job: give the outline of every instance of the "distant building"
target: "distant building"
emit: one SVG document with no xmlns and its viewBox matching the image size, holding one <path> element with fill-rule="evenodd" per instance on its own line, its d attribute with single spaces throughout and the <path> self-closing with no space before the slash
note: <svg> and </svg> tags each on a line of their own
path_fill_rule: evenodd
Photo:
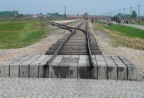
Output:
<svg viewBox="0 0 144 98">
<path fill-rule="evenodd" d="M 33 14 L 32 17 L 33 18 L 37 18 L 38 17 L 37 14 Z"/>
<path fill-rule="evenodd" d="M 105 20 L 106 18 L 106 16 L 100 15 L 95 15 L 91 16 L 88 16 L 88 19 L 94 19 Z"/>
<path fill-rule="evenodd" d="M 43 14 L 41 13 L 37 14 L 32 14 L 32 18 L 36 18 L 43 17 Z"/>
<path fill-rule="evenodd" d="M 86 13 L 88 12 L 84 13 L 84 18 L 87 19 L 88 19 L 88 13 Z"/>
<path fill-rule="evenodd" d="M 67 16 L 67 19 L 83 19 L 84 17 L 83 16 L 79 16 L 71 15 L 72 16 Z"/>
<path fill-rule="evenodd" d="M 67 19 L 84 19 L 85 18 L 90 19 L 94 19 L 105 20 L 106 18 L 107 17 L 99 15 L 87 16 L 88 15 L 84 16 L 86 15 L 82 16 L 73 15 L 69 15 L 68 14 Z"/>
</svg>

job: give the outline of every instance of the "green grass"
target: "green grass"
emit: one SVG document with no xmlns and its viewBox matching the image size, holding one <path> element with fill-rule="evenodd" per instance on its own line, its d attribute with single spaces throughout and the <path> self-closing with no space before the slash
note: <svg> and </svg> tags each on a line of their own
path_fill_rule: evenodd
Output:
<svg viewBox="0 0 144 98">
<path fill-rule="evenodd" d="M 50 27 L 49 29 L 48 26 L 43 25 L 46 23 L 40 22 L 6 22 L 4 23 L 0 23 L 0 49 L 6 49 L 15 48 L 19 48 L 27 46 L 36 42 L 39 40 L 50 31 Z"/>
<path fill-rule="evenodd" d="M 130 37 L 135 37 L 144 39 L 144 30 L 139 29 L 131 27 L 121 25 L 115 24 L 111 25 L 113 26 L 104 26 L 105 28 L 111 30 L 119 32 L 119 34 L 124 35 Z"/>
<path fill-rule="evenodd" d="M 136 24 L 140 25 L 144 25 L 144 21 L 140 21 L 140 24 L 138 24 L 137 20 L 135 23 Z"/>
</svg>

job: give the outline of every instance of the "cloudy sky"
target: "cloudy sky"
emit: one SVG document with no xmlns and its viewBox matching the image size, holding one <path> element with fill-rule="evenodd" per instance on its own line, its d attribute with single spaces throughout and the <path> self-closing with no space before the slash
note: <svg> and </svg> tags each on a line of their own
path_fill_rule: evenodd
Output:
<svg viewBox="0 0 144 98">
<path fill-rule="evenodd" d="M 132 10 L 138 11 L 138 4 L 140 4 L 140 14 L 143 15 L 144 15 L 144 0 L 0 0 L 0 11 L 7 11 L 16 10 L 20 12 L 18 13 L 29 14 L 43 13 L 45 14 L 49 12 L 51 13 L 54 12 L 64 13 L 64 9 L 66 4 L 67 10 L 67 14 L 71 15 L 78 14 L 82 14 L 86 12 L 87 12 L 91 15 L 99 15 L 110 14 L 110 12 L 112 12 L 111 14 L 116 14 L 117 11 L 117 14 L 120 10 L 122 14 L 123 13 L 125 7 L 125 13 L 130 13 L 130 7 L 132 7 Z"/>
</svg>

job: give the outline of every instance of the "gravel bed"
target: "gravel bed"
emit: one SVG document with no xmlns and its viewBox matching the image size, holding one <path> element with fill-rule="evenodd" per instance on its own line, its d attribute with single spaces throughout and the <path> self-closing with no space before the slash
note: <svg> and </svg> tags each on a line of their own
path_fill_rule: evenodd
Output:
<svg viewBox="0 0 144 98">
<path fill-rule="evenodd" d="M 41 79 L 35 78 L 30 78 L 32 79 L 24 78 L 0 78 L 0 98 L 144 98 L 144 82 L 129 81 L 125 81 L 105 80 L 100 80 L 82 79 L 65 79 L 39 78 Z"/>
<path fill-rule="evenodd" d="M 142 50 L 134 49 L 122 46 L 119 46 L 115 47 L 111 45 L 111 42 L 115 40 L 112 39 L 112 37 L 108 36 L 108 34 L 102 31 L 95 31 L 91 29 L 91 33 L 92 31 L 98 43 L 99 47 L 103 54 L 104 55 L 115 55 L 124 56 L 130 60 L 130 61 L 136 65 L 137 69 L 137 79 L 139 80 L 143 80 L 144 73 L 143 69 L 144 71 L 144 51 Z M 92 29 L 93 27 L 91 23 L 90 22 L 89 24 Z"/>
</svg>

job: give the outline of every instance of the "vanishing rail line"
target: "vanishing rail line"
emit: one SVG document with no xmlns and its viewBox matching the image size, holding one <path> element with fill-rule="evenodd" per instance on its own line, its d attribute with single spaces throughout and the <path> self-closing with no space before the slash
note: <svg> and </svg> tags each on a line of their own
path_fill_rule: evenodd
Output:
<svg viewBox="0 0 144 98">
<path fill-rule="evenodd" d="M 54 25 L 60 27 L 60 28 L 70 30 L 68 31 L 72 32 L 58 42 L 58 44 L 54 45 L 58 47 L 53 47 L 50 52 L 45 53 L 48 54 L 50 53 L 52 55 L 51 59 L 47 62 L 46 66 L 50 65 L 51 63 L 55 58 L 58 54 L 70 55 L 71 54 L 80 54 L 80 53 L 84 55 L 84 54 L 88 55 L 89 61 L 89 69 L 92 69 L 93 68 L 93 64 L 92 53 L 96 52 L 94 50 L 99 48 L 97 47 L 99 46 L 95 47 L 92 47 L 94 45 L 91 45 L 90 40 L 90 35 L 88 31 L 88 26 L 87 21 L 81 21 L 76 27 L 72 27 L 65 25 L 56 23 L 52 23 L 52 25 Z M 93 48 L 93 52 L 92 49 L 92 48 Z"/>
</svg>

